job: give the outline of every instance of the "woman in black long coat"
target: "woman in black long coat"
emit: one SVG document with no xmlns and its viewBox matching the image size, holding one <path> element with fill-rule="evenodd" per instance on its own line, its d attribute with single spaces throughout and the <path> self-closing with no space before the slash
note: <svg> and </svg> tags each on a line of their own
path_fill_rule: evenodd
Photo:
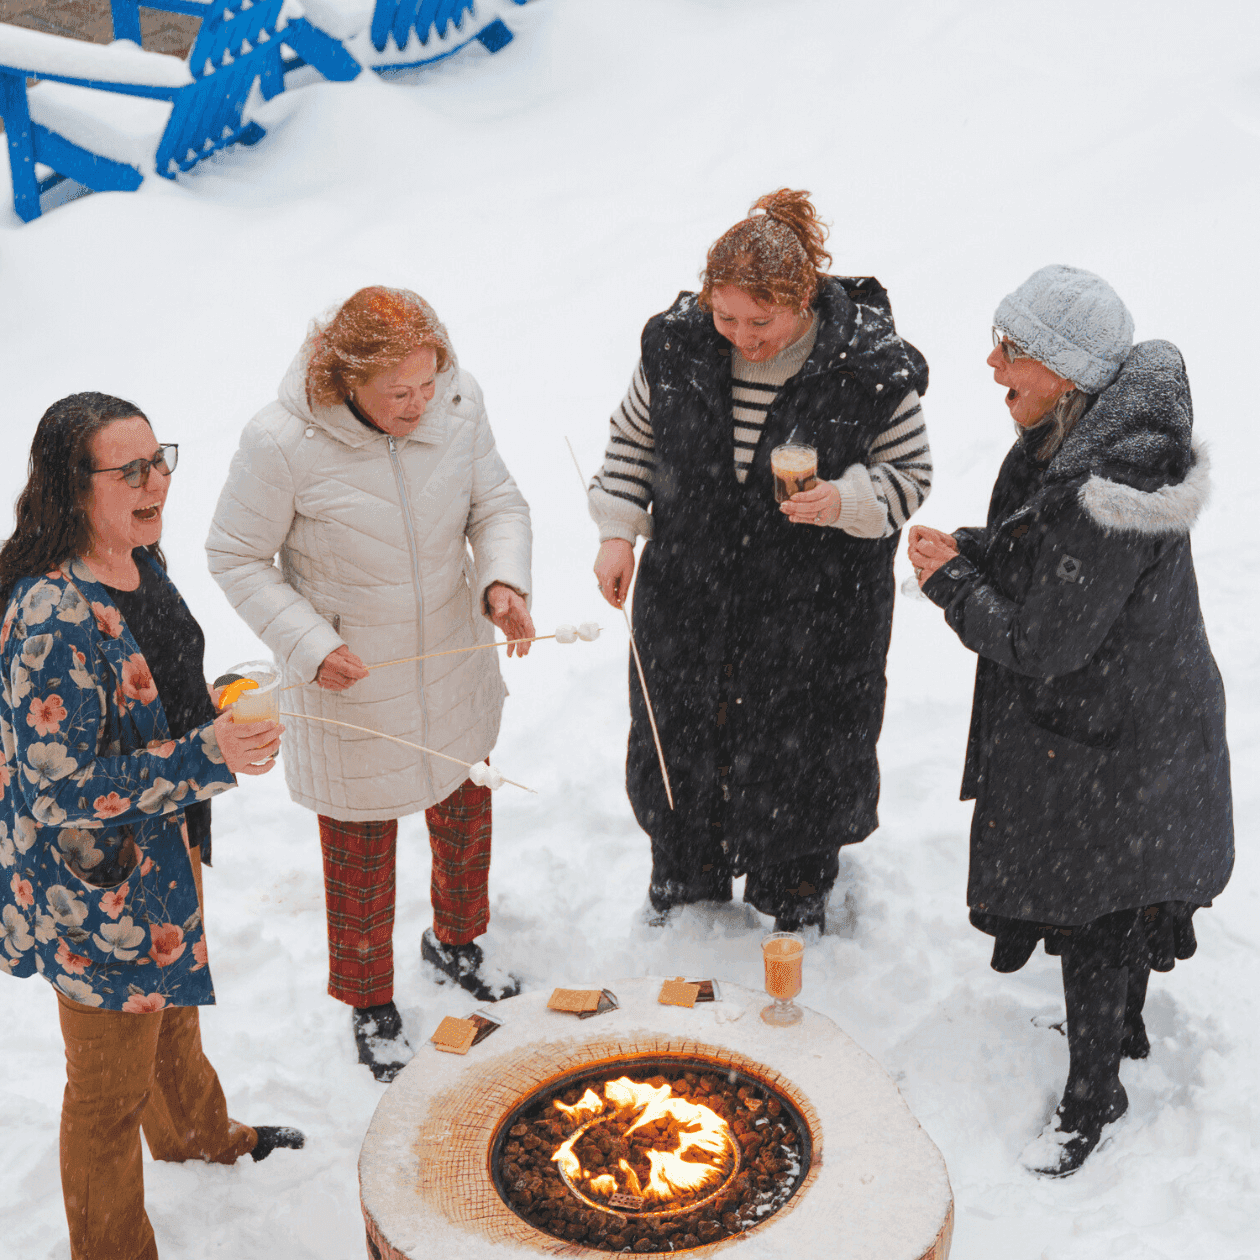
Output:
<svg viewBox="0 0 1260 1260">
<path fill-rule="evenodd" d="M 590 507 L 602 537 L 594 572 L 609 603 L 623 604 L 634 572 L 634 542 L 646 535 L 634 602 L 634 626 L 672 785 L 673 809 L 667 799 L 639 682 L 632 669 L 627 787 L 636 816 L 652 840 L 651 917 L 688 902 L 731 899 L 732 876 L 747 873 L 743 900 L 775 918 L 777 928 L 822 927 L 842 845 L 861 841 L 876 827 L 879 780 L 875 748 L 882 720 L 893 595 L 892 565 L 899 529 L 928 493 L 931 466 L 921 408 L 928 373 L 921 355 L 897 335 L 886 293 L 876 280 L 827 276 L 823 229 L 806 193 L 784 190 L 768 195 L 710 248 L 699 294 L 687 292 L 646 324 L 633 383 L 613 419 L 605 461 L 591 486 Z M 818 450 L 818 485 L 776 505 L 770 468 L 771 450 L 790 439 Z"/>
<path fill-rule="evenodd" d="M 1203 628 L 1189 535 L 1208 494 L 1207 456 L 1193 439 L 1190 391 L 1182 356 L 1168 341 L 1132 342 L 1132 318 L 1110 286 L 1089 272 L 1053 265 L 1037 272 L 997 308 L 990 364 L 1019 432 L 994 485 L 986 527 L 947 534 L 920 526 L 910 532 L 910 556 L 924 591 L 979 660 L 962 796 L 974 800 L 968 899 L 974 925 L 995 937 L 993 968 L 1014 972 L 1041 942 L 1062 960 L 1070 1057 L 1069 1079 L 1055 1115 L 1021 1158 L 1030 1171 L 1059 1176 L 1075 1171 L 1128 1106 L 1119 1077 L 1120 1059 L 1150 1053 L 1141 1015 L 1151 968 L 1165 972 L 1195 951 L 1192 915 L 1222 891 L 1233 866 L 1233 829 L 1223 687 Z"/>
</svg>

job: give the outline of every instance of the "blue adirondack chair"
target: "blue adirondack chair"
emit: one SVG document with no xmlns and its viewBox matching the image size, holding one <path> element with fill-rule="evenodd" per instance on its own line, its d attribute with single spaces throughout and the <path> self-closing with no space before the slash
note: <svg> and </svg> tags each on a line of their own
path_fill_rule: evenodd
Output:
<svg viewBox="0 0 1260 1260">
<path fill-rule="evenodd" d="M 378 53 L 385 52 L 390 37 L 400 52 L 406 49 L 414 33 L 427 55 L 372 66 L 379 73 L 408 69 L 437 62 L 453 55 L 475 40 L 492 53 L 497 52 L 512 40 L 513 34 L 500 17 L 478 25 L 475 0 L 377 0 L 371 26 L 371 43 Z M 528 0 L 512 0 L 517 5 L 524 5 Z M 469 23 L 465 31 L 464 21 L 467 16 Z M 431 38 L 434 42 L 432 49 L 428 47 Z"/>
<path fill-rule="evenodd" d="M 0 24 L 0 103 L 9 151 L 15 210 L 25 222 L 40 215 L 40 195 L 68 176 L 96 191 L 136 189 L 143 180 L 147 161 L 96 151 L 107 147 L 93 107 L 108 101 L 97 92 L 149 102 L 147 121 L 158 125 L 151 169 L 169 179 L 229 144 L 255 144 L 265 132 L 242 114 L 255 83 L 266 100 L 284 90 L 284 74 L 295 65 L 308 64 L 333 81 L 355 78 L 362 68 L 343 46 L 303 18 L 288 18 L 282 0 L 153 0 L 145 5 L 201 17 L 201 26 L 188 62 L 139 49 L 138 0 L 111 0 L 117 37 L 135 42 L 104 47 Z M 33 118 L 27 78 L 38 78 L 36 114 Z M 36 170 L 37 162 L 51 169 L 42 179 Z M 72 126 L 76 115 L 86 123 L 82 128 Z M 146 118 L 136 124 L 143 133 Z"/>
</svg>

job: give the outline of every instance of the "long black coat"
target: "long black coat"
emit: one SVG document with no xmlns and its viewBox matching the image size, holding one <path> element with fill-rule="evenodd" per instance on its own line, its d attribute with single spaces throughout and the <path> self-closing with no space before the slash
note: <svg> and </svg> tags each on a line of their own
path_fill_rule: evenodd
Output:
<svg viewBox="0 0 1260 1260">
<path fill-rule="evenodd" d="M 1135 347 L 1116 382 L 1097 398 L 1047 466 L 1036 461 L 1022 438 L 1008 454 L 996 481 L 986 528 L 957 532 L 960 553 L 924 585 L 965 645 L 980 654 L 962 798 L 974 798 L 968 902 L 973 909 L 1009 917 L 1067 925 L 1088 923 L 1106 913 L 1167 901 L 1207 905 L 1226 885 L 1233 863 L 1233 827 L 1223 688 L 1202 621 L 1188 533 L 1209 490 L 1206 457 L 1191 441 L 1192 409 L 1184 363 L 1173 345 L 1153 340 Z"/>
<path fill-rule="evenodd" d="M 927 373 L 923 358 L 897 336 L 884 290 L 873 280 L 830 279 L 819 290 L 817 342 L 802 370 L 783 387 L 771 408 L 745 485 L 735 477 L 729 343 L 715 331 L 711 317 L 689 292 L 645 327 L 642 344 L 655 448 L 652 500 L 653 536 L 644 549 L 636 586 L 634 623 L 670 771 L 676 810 L 668 808 L 637 677 L 631 676 L 632 723 L 627 768 L 628 793 L 640 824 L 654 837 L 678 841 L 717 830 L 738 870 L 763 859 L 783 860 L 861 840 L 877 826 L 878 775 L 875 748 L 884 710 L 884 672 L 893 603 L 892 561 L 898 537 L 864 540 L 831 528 L 791 525 L 773 499 L 770 451 L 791 437 L 818 447 L 820 478 L 836 479 L 853 463 L 865 463 L 871 443 L 909 390 L 926 391 Z"/>
</svg>

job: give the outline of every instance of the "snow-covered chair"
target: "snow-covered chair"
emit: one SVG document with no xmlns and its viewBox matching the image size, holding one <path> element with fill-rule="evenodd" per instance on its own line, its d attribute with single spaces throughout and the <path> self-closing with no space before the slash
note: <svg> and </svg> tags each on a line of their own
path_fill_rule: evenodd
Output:
<svg viewBox="0 0 1260 1260">
<path fill-rule="evenodd" d="M 115 34 L 124 36 L 104 47 L 0 23 L 0 108 L 8 142 L 15 210 L 25 222 L 40 215 L 40 195 L 67 176 L 94 190 L 135 190 L 149 172 L 172 178 L 226 145 L 257 143 L 264 129 L 247 116 L 247 104 L 255 89 L 267 100 L 284 90 L 284 74 L 293 66 L 308 64 L 333 81 L 356 78 L 362 67 L 340 42 L 309 22 L 297 0 L 146 0 L 146 6 L 200 16 L 201 25 L 188 61 L 139 48 L 138 0 L 112 0 Z M 27 78 L 40 80 L 28 90 Z"/>
<path fill-rule="evenodd" d="M 507 4 L 524 5 L 528 0 L 508 0 L 497 6 L 490 0 L 376 0 L 370 31 L 371 45 L 377 55 L 371 58 L 371 67 L 379 73 L 412 68 L 444 60 L 476 40 L 490 53 L 497 52 L 513 39 L 512 31 L 494 10 Z"/>
</svg>

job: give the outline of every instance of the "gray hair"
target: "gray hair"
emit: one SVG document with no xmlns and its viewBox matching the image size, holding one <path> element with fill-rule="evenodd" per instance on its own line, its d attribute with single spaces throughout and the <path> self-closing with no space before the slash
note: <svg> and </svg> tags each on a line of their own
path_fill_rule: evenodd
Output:
<svg viewBox="0 0 1260 1260">
<path fill-rule="evenodd" d="M 1061 396 L 1049 413 L 1028 430 L 1030 435 L 1040 435 L 1041 439 L 1034 452 L 1037 461 L 1048 461 L 1056 454 L 1092 401 L 1093 395 L 1075 387 Z M 1021 428 L 1017 425 L 1017 433 Z"/>
</svg>

